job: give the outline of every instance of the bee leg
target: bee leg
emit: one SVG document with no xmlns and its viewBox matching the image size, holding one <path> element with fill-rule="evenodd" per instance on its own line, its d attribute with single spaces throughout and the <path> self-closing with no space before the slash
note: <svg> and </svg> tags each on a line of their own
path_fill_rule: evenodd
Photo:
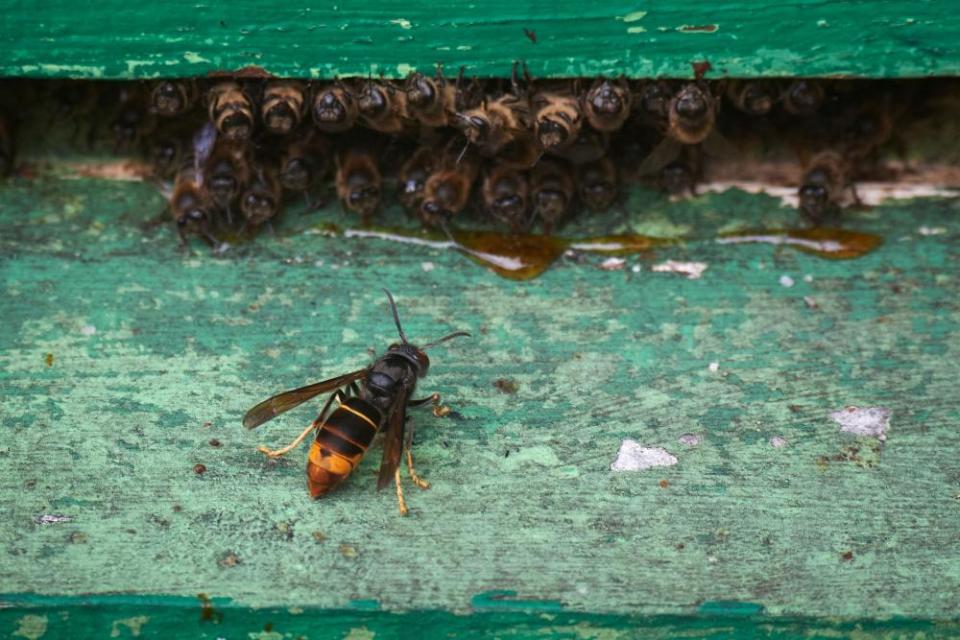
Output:
<svg viewBox="0 0 960 640">
<path fill-rule="evenodd" d="M 288 445 L 279 449 L 272 450 L 262 445 L 256 448 L 257 450 L 272 459 L 280 457 L 298 447 L 310 433 L 323 425 L 327 416 L 326 415 L 335 399 L 340 404 L 345 397 L 342 391 L 338 391 L 330 397 L 317 417 L 303 432 Z"/>
<path fill-rule="evenodd" d="M 395 472 L 395 480 L 398 503 L 400 514 L 404 516 L 408 515 L 409 511 L 406 505 L 402 488 L 399 468 L 397 468 Z"/>
</svg>

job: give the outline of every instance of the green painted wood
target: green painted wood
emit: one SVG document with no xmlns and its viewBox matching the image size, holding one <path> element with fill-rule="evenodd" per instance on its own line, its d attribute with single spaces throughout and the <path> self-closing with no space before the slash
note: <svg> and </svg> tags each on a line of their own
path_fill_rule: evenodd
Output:
<svg viewBox="0 0 960 640">
<path fill-rule="evenodd" d="M 437 610 L 395 613 L 360 608 L 331 611 L 297 607 L 253 609 L 218 600 L 204 608 L 196 598 L 118 596 L 59 598 L 0 595 L 0 632 L 17 639 L 42 640 L 97 638 L 247 638 L 261 640 L 343 638 L 349 640 L 387 640 L 398 638 L 496 639 L 541 637 L 559 640 L 625 640 L 633 638 L 664 640 L 675 638 L 761 638 L 771 640 L 796 640 L 854 638 L 858 640 L 885 639 L 944 640 L 957 637 L 960 627 L 957 623 L 898 619 L 882 620 L 832 620 L 766 616 L 755 610 L 745 613 L 734 607 L 715 607 L 711 615 L 673 616 L 602 615 L 540 610 L 504 598 L 467 617 Z"/>
<path fill-rule="evenodd" d="M 755 616 L 772 637 L 792 637 L 789 624 L 820 624 L 825 638 L 859 632 L 858 621 L 906 620 L 907 628 L 871 626 L 871 637 L 944 637 L 936 621 L 958 618 L 960 468 L 956 380 L 959 375 L 958 202 L 932 200 L 893 204 L 849 214 L 848 227 L 881 234 L 886 244 L 860 260 L 832 262 L 780 247 L 715 244 L 718 231 L 788 225 L 796 214 L 771 198 L 732 192 L 671 204 L 657 194 L 637 188 L 627 204 L 631 229 L 687 241 L 629 260 L 625 271 L 603 271 L 600 256 L 563 260 L 534 282 L 506 281 L 453 252 L 322 235 L 314 224 L 352 222 L 338 211 L 287 211 L 276 232 L 221 256 L 179 254 L 171 228 L 141 229 L 164 204 L 150 185 L 64 178 L 44 172 L 0 184 L 0 513 L 0 584 L 6 593 L 52 595 L 66 600 L 16 600 L 0 613 L 10 635 L 32 614 L 61 629 L 61 610 L 83 621 L 103 610 L 84 606 L 83 594 L 127 594 L 133 604 L 107 608 L 106 621 L 158 615 L 152 596 L 221 598 L 242 613 L 256 607 L 299 607 L 317 611 L 436 611 L 443 622 L 452 614 L 533 610 L 549 629 L 553 615 L 575 624 L 608 624 L 575 616 L 605 614 L 621 632 L 681 615 L 693 637 L 723 637 L 724 615 Z M 312 417 L 312 405 L 251 433 L 239 426 L 244 410 L 270 393 L 363 365 L 396 337 L 380 287 L 394 290 L 409 334 L 423 339 L 466 327 L 475 337 L 437 348 L 422 391 L 440 391 L 457 413 L 444 419 L 418 412 L 416 454 L 431 491 L 408 490 L 411 517 L 399 518 L 392 492 L 375 492 L 375 455 L 329 500 L 309 501 L 304 486 L 305 449 L 275 463 L 265 460 L 254 447 L 286 442 Z M 893 413 L 886 441 L 843 434 L 828 414 L 850 405 L 886 407 Z M 669 450 L 678 465 L 617 474 L 609 468 L 625 438 Z M 569 231 L 573 236 L 625 230 L 623 213 L 580 218 Z M 651 270 L 666 259 L 702 261 L 709 266 L 699 281 Z M 395 618 L 355 613 L 342 624 L 387 629 Z M 292 618 L 240 613 L 245 630 L 273 619 L 302 629 Z M 498 391 L 498 378 L 516 383 L 515 395 Z M 382 222 L 403 225 L 403 215 L 391 208 Z M 689 433 L 702 435 L 696 447 L 679 441 Z M 43 516 L 66 516 L 70 521 L 44 523 Z"/>
<path fill-rule="evenodd" d="M 86 4 L 56 0 L 28 3 L 6 0 L 0 3 L 0 74 L 11 76 L 117 78 L 192 76 L 256 66 L 278 75 L 320 78 L 375 74 L 401 78 L 413 69 L 430 72 L 438 62 L 452 71 L 464 64 L 471 75 L 506 76 L 514 59 L 524 59 L 537 76 L 579 76 L 610 75 L 691 77 L 691 61 L 710 59 L 718 76 L 841 75 L 876 77 L 905 77 L 960 74 L 960 29 L 952 3 L 909 0 L 874 2 L 830 2 L 807 0 L 771 3 L 758 0 L 704 3 L 624 1 L 598 3 L 525 1 L 457 2 L 408 1 L 275 3 L 259 0 L 207 3 L 178 0 L 152 6 L 134 6 L 120 0 L 102 0 Z"/>
</svg>

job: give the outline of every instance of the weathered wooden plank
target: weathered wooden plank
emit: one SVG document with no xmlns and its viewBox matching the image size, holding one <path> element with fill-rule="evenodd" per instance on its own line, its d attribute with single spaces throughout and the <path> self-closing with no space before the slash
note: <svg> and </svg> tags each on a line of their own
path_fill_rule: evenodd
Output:
<svg viewBox="0 0 960 640">
<path fill-rule="evenodd" d="M 387 610 L 481 611 L 500 589 L 550 615 L 577 612 L 623 615 L 712 615 L 711 602 L 730 602 L 770 617 L 955 619 L 960 591 L 960 558 L 950 552 L 958 538 L 958 343 L 957 203 L 931 199 L 850 214 L 848 226 L 881 234 L 887 243 L 862 259 L 835 263 L 780 247 L 716 245 L 717 231 L 788 224 L 795 214 L 771 198 L 732 192 L 669 205 L 660 195 L 637 189 L 628 205 L 631 226 L 656 236 L 688 235 L 688 242 L 631 260 L 623 272 L 598 269 L 602 258 L 563 260 L 535 282 L 508 282 L 453 253 L 357 239 L 330 238 L 304 231 L 318 220 L 350 223 L 340 212 L 288 213 L 276 233 L 221 257 L 180 255 L 170 229 L 145 232 L 138 225 L 163 205 L 148 185 L 43 177 L 13 179 L 0 186 L 0 319 L 0 425 L 0 539 L 4 542 L 0 581 L 6 592 L 70 596 L 111 593 L 227 597 L 237 606 L 302 606 L 334 610 L 365 603 Z M 410 493 L 411 518 L 399 518 L 391 492 L 375 493 L 373 458 L 333 497 L 314 504 L 304 492 L 304 452 L 268 463 L 253 447 L 285 441 L 312 417 L 308 407 L 252 433 L 238 424 L 244 409 L 275 391 L 361 365 L 395 338 L 381 286 L 396 292 L 409 335 L 423 338 L 466 327 L 475 337 L 436 349 L 424 390 L 439 390 L 459 414 L 443 419 L 417 414 L 419 466 L 434 488 Z M 885 441 L 842 433 L 829 414 L 850 405 L 886 407 L 893 413 Z M 609 468 L 626 437 L 670 451 L 678 465 L 617 474 Z M 706 262 L 703 278 L 692 280 L 650 269 L 666 259 Z M 622 213 L 580 219 L 572 234 L 617 230 Z M 515 395 L 497 390 L 498 378 L 515 382 Z M 43 523 L 42 515 L 66 515 L 70 521 Z M 684 444 L 683 434 L 699 434 L 700 444 Z M 399 224 L 403 215 L 391 210 L 384 221 Z"/>
<path fill-rule="evenodd" d="M 482 3 L 382 0 L 378 2 L 280 3 L 249 0 L 210 4 L 176 1 L 154 6 L 133 6 L 120 0 L 105 0 L 84 4 L 55 0 L 28 4 L 7 0 L 0 4 L 0 75 L 51 77 L 124 78 L 201 75 L 253 65 L 278 75 L 320 78 L 375 74 L 401 78 L 413 69 L 430 72 L 438 62 L 453 70 L 464 64 L 473 76 L 506 76 L 514 59 L 524 59 L 537 76 L 617 75 L 690 77 L 690 61 L 710 59 L 717 73 L 733 76 L 828 75 L 907 77 L 960 73 L 960 30 L 951 3 L 901 0 L 849 3 L 797 0 L 788 2 L 732 1 L 708 3 L 615 1 L 587 5 L 581 2 L 495 1 Z"/>
</svg>

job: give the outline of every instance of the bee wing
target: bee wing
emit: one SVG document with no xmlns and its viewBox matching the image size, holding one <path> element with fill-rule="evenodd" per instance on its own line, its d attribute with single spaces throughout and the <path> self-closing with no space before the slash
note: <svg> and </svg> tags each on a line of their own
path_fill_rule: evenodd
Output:
<svg viewBox="0 0 960 640">
<path fill-rule="evenodd" d="M 674 160 L 679 156 L 682 150 L 682 145 L 667 135 L 641 163 L 636 170 L 637 175 L 647 175 L 654 174 Z"/>
<path fill-rule="evenodd" d="M 388 486 L 393 480 L 396 470 L 399 466 L 403 451 L 404 436 L 406 417 L 406 408 L 410 398 L 411 390 L 405 388 L 398 395 L 391 407 L 384 438 L 383 453 L 380 466 L 377 485 L 378 490 Z"/>
<path fill-rule="evenodd" d="M 738 151 L 733 143 L 714 129 L 703 142 L 703 148 L 706 153 L 714 158 L 727 159 L 734 157 Z"/>
<path fill-rule="evenodd" d="M 344 375 L 283 392 L 273 396 L 251 408 L 245 415 L 243 419 L 243 426 L 249 429 L 253 429 L 283 413 L 322 393 L 340 388 L 362 377 L 367 369 L 362 369 Z"/>
</svg>

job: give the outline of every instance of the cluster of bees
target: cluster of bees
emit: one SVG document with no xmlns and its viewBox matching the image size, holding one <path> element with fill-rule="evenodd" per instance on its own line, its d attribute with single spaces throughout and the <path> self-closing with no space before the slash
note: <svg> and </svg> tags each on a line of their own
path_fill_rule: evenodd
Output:
<svg viewBox="0 0 960 640">
<path fill-rule="evenodd" d="M 251 233 L 281 213 L 285 199 L 305 199 L 309 206 L 323 204 L 331 179 L 342 207 L 369 224 L 392 190 L 403 207 L 429 227 L 440 227 L 468 211 L 519 233 L 538 228 L 549 234 L 578 210 L 603 211 L 618 203 L 624 182 L 648 181 L 672 194 L 694 193 L 703 175 L 703 157 L 731 157 L 737 150 L 717 126 L 722 110 L 730 129 L 763 121 L 802 132 L 804 172 L 799 192 L 800 213 L 814 225 L 828 221 L 851 196 L 856 172 L 892 136 L 892 111 L 883 99 L 862 100 L 863 92 L 850 90 L 840 81 L 789 80 L 775 81 L 704 80 L 710 63 L 695 63 L 693 80 L 534 79 L 517 63 L 509 79 L 480 80 L 445 76 L 441 67 L 433 74 L 412 73 L 403 81 L 357 78 L 315 82 L 267 77 L 164 80 L 151 83 L 122 83 L 110 126 L 117 151 L 145 150 L 156 179 L 172 186 L 169 209 L 182 239 L 194 233 L 214 245 L 218 228 Z M 0 130 L 0 161 L 5 155 Z"/>
</svg>

